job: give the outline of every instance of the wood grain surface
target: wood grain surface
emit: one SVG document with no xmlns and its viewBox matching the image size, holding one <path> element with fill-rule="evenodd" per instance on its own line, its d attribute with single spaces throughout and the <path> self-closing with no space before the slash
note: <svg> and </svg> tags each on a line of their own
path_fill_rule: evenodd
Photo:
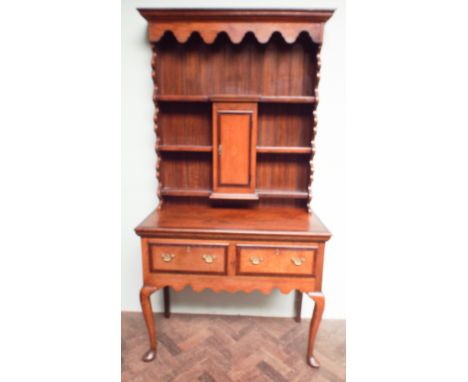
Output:
<svg viewBox="0 0 468 382">
<path fill-rule="evenodd" d="M 254 208 L 230 208 L 224 207 L 214 208 L 206 206 L 180 205 L 167 205 L 163 209 L 154 211 L 134 230 L 141 236 L 151 236 L 159 234 L 169 234 L 175 230 L 179 233 L 187 232 L 195 236 L 205 233 L 214 235 L 219 234 L 249 238 L 256 238 L 259 234 L 268 235 L 276 237 L 283 236 L 289 240 L 304 238 L 311 240 L 324 242 L 330 239 L 331 234 L 315 213 L 310 214 L 303 210 L 288 207 Z"/>
</svg>

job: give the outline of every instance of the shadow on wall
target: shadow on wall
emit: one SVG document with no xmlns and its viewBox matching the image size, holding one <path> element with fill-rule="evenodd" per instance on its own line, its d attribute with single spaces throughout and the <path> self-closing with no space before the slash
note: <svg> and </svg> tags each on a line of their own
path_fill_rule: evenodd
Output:
<svg viewBox="0 0 468 382">
<path fill-rule="evenodd" d="M 290 316 L 293 317 L 294 313 L 294 292 L 286 295 L 277 290 L 273 290 L 271 294 L 265 295 L 258 291 L 255 291 L 249 294 L 240 292 L 236 293 L 232 293 L 222 292 L 216 293 L 210 290 L 205 290 L 200 293 L 195 292 L 190 288 L 186 288 L 180 292 L 176 292 L 172 289 L 170 290 L 171 302 L 171 311 L 175 313 L 222 314 L 237 315 L 252 315 L 252 311 L 258 312 L 254 315 L 269 316 L 280 316 L 284 317 L 285 307 L 290 306 Z M 155 299 L 162 299 L 162 293 L 156 293 Z M 278 306 L 279 297 L 285 303 Z"/>
</svg>

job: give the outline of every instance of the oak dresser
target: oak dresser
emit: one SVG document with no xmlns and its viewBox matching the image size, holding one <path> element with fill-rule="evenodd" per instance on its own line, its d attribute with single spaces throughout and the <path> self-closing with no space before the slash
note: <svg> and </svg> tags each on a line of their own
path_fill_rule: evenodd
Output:
<svg viewBox="0 0 468 382">
<path fill-rule="evenodd" d="M 207 288 L 214 291 L 243 292 L 258 290 L 266 294 L 277 288 L 283 293 L 295 292 L 296 320 L 300 320 L 303 293 L 315 301 L 315 306 L 310 326 L 307 360 L 312 367 L 320 367 L 313 350 L 324 307 L 322 280 L 325 244 L 331 235 L 311 208 L 317 118 L 318 90 L 320 75 L 320 52 L 323 40 L 324 25 L 334 12 L 323 10 L 181 10 L 139 9 L 140 14 L 148 21 L 148 33 L 152 51 L 153 99 L 155 103 L 154 128 L 156 135 L 158 206 L 135 230 L 141 238 L 143 262 L 143 286 L 139 295 L 148 331 L 150 348 L 142 360 L 151 362 L 156 356 L 157 341 L 150 297 L 157 290 L 163 290 L 166 318 L 170 315 L 170 288 L 178 292 L 189 285 L 196 293 Z"/>
</svg>

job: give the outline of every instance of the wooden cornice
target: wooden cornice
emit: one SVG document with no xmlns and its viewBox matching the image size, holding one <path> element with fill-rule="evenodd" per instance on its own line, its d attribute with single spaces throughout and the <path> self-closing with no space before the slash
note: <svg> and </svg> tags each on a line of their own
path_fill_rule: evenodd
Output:
<svg viewBox="0 0 468 382">
<path fill-rule="evenodd" d="M 227 34 L 231 41 L 236 44 L 240 43 L 247 33 L 251 32 L 260 43 L 267 43 L 275 31 L 279 33 L 287 43 L 294 43 L 302 32 L 307 33 L 314 42 L 320 44 L 323 38 L 323 28 L 325 23 L 333 14 L 334 10 L 235 10 L 191 9 L 138 9 L 139 13 L 149 22 L 149 40 L 153 43 L 158 42 L 166 32 L 172 32 L 179 43 L 185 43 L 194 32 L 198 33 L 206 44 L 212 44 L 218 35 L 223 32 Z"/>
</svg>

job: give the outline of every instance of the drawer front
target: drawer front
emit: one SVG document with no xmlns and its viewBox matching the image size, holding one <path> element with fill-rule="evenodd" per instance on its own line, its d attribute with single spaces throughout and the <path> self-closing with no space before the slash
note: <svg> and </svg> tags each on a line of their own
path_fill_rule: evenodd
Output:
<svg viewBox="0 0 468 382">
<path fill-rule="evenodd" d="M 308 246 L 280 245 L 274 246 L 250 245 L 243 245 L 239 244 L 237 247 L 237 273 L 247 275 L 274 275 L 297 276 L 314 276 L 315 256 L 318 250 L 318 246 Z"/>
<path fill-rule="evenodd" d="M 155 243 L 149 243 L 150 272 L 157 273 L 186 273 L 217 274 L 226 274 L 227 257 L 227 245 L 223 244 L 200 244 L 196 243 L 190 244 L 177 244 Z"/>
</svg>

